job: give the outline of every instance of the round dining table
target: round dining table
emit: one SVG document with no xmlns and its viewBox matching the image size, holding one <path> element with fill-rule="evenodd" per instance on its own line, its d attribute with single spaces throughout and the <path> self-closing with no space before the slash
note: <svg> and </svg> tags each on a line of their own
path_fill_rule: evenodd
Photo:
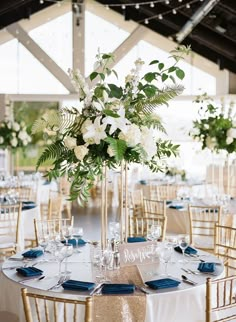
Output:
<svg viewBox="0 0 236 322">
<path fill-rule="evenodd" d="M 106 283 L 134 283 L 136 287 L 134 293 L 129 295 L 103 295 L 100 291 L 91 295 L 89 291 L 64 290 L 62 286 L 54 287 L 58 281 L 59 264 L 56 258 L 51 254 L 46 252 L 41 257 L 25 260 L 20 252 L 3 262 L 0 278 L 1 291 L 0 304 L 0 310 L 6 310 L 19 316 L 19 321 L 24 322 L 25 320 L 21 295 L 21 288 L 26 288 L 32 292 L 54 296 L 84 299 L 89 296 L 93 296 L 93 317 L 95 322 L 177 322 L 205 322 L 205 285 L 207 277 L 217 278 L 223 276 L 224 268 L 220 260 L 213 255 L 199 250 L 195 256 L 184 256 L 180 252 L 173 251 L 166 272 L 164 268 L 165 264 L 156 257 L 147 263 L 138 264 L 134 266 L 125 266 L 115 270 L 102 271 L 94 260 L 94 253 L 98 249 L 89 243 L 79 248 L 80 252 L 76 251 L 68 259 L 68 268 L 71 272 L 67 278 L 80 281 L 100 283 L 102 276 L 107 278 Z M 145 282 L 165 278 L 170 278 L 180 282 L 177 287 L 156 290 L 146 287 Z M 40 279 L 27 279 L 17 273 L 16 267 L 33 266 L 42 270 L 44 278 Z M 200 262 L 208 262 L 215 263 L 215 269 L 213 273 L 200 273 L 198 267 Z"/>
</svg>

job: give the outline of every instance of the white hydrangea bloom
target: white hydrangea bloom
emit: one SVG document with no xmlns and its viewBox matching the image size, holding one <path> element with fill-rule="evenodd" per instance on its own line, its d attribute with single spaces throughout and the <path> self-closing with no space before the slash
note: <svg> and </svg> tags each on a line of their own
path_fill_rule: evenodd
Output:
<svg viewBox="0 0 236 322">
<path fill-rule="evenodd" d="M 229 136 L 226 138 L 226 144 L 229 145 L 234 141 L 234 138 Z"/>
<path fill-rule="evenodd" d="M 18 135 L 18 138 L 23 141 L 23 140 L 27 140 L 28 139 L 28 135 L 27 132 L 26 132 L 22 130 L 21 130 Z"/>
<path fill-rule="evenodd" d="M 228 130 L 227 133 L 227 137 L 236 138 L 236 128 L 232 128 Z"/>
<path fill-rule="evenodd" d="M 77 146 L 74 148 L 74 152 L 77 159 L 81 161 L 84 159 L 85 155 L 87 155 L 89 151 L 87 147 L 84 145 L 79 145 L 81 146 Z"/>
<path fill-rule="evenodd" d="M 3 144 L 4 142 L 4 140 L 2 136 L 0 136 L 0 144 Z"/>
<path fill-rule="evenodd" d="M 76 147 L 77 143 L 76 138 L 75 138 L 68 136 L 66 138 L 65 136 L 64 142 L 65 146 L 70 150 L 74 149 Z"/>
</svg>

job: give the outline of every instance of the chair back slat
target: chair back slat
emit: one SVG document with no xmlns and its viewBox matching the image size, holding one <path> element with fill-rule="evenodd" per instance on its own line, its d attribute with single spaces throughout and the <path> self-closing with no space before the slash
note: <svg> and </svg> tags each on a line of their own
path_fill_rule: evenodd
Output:
<svg viewBox="0 0 236 322">
<path fill-rule="evenodd" d="M 45 295 L 28 292 L 26 288 L 21 289 L 21 290 L 26 322 L 35 322 L 35 316 L 36 314 L 39 322 L 58 322 L 58 318 L 60 315 L 60 321 L 69 322 L 77 322 L 81 321 L 88 322 L 92 322 L 92 300 L 89 296 L 84 300 L 78 300 L 67 298 L 54 297 Z M 84 310 L 84 317 L 78 320 L 78 308 L 81 307 L 82 313 Z M 40 321 L 40 315 L 41 311 L 43 313 L 44 319 Z M 59 308 L 57 305 L 61 304 L 61 309 L 60 314 L 58 314 Z M 31 301 L 33 298 L 33 302 Z M 85 308 L 85 310 L 82 309 Z"/>
<path fill-rule="evenodd" d="M 190 243 L 196 247 L 202 249 L 214 252 L 215 232 L 215 224 L 218 223 L 219 225 L 221 218 L 221 206 L 197 206 L 189 205 L 189 209 L 188 214 L 189 212 L 190 230 Z"/>
<path fill-rule="evenodd" d="M 236 275 L 228 277 L 225 277 L 221 279 L 213 280 L 211 278 L 207 278 L 206 287 L 206 322 L 217 322 L 236 321 L 236 299 L 235 295 L 236 279 Z"/>
</svg>

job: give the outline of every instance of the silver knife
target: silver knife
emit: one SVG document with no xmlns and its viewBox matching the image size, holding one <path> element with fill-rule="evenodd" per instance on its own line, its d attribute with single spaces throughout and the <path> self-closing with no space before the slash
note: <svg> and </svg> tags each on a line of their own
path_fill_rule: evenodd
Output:
<svg viewBox="0 0 236 322">
<path fill-rule="evenodd" d="M 99 290 L 103 285 L 105 283 L 99 283 L 90 293 L 89 295 L 93 295 L 95 292 L 99 291 Z"/>
</svg>

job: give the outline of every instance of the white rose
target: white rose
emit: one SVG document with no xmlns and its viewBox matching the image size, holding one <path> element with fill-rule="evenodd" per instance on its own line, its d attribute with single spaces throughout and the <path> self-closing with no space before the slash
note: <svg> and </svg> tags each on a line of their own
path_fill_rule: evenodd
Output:
<svg viewBox="0 0 236 322">
<path fill-rule="evenodd" d="M 4 142 L 4 140 L 2 136 L 0 136 L 0 144 L 3 144 Z"/>
<path fill-rule="evenodd" d="M 26 140 L 21 141 L 23 142 L 23 146 L 26 146 L 28 143 L 28 141 Z"/>
<path fill-rule="evenodd" d="M 12 127 L 14 131 L 18 132 L 20 130 L 20 126 L 17 122 L 13 122 L 13 123 Z"/>
<path fill-rule="evenodd" d="M 77 144 L 75 143 L 77 143 L 76 138 L 71 137 L 67 136 L 66 138 L 65 136 L 64 142 L 65 146 L 70 150 L 74 149 L 75 148 Z"/>
<path fill-rule="evenodd" d="M 24 131 L 20 131 L 18 135 L 18 138 L 23 141 L 23 140 L 27 140 L 28 139 L 28 135 L 27 132 Z"/>
<path fill-rule="evenodd" d="M 81 146 L 77 146 L 74 148 L 74 152 L 75 154 L 77 159 L 81 161 L 84 159 L 85 155 L 87 155 L 89 151 L 87 147 L 83 145 L 79 145 Z"/>
<path fill-rule="evenodd" d="M 17 138 L 14 138 L 10 140 L 11 145 L 12 147 L 16 147 L 18 143 L 18 142 Z"/>
<path fill-rule="evenodd" d="M 111 157 L 113 157 L 115 154 L 112 148 L 111 147 L 110 145 L 107 150 L 108 155 Z"/>
<path fill-rule="evenodd" d="M 233 138 L 228 136 L 226 139 L 226 144 L 229 145 L 235 140 Z"/>
<path fill-rule="evenodd" d="M 9 123 L 8 121 L 7 126 L 10 130 L 12 127 L 12 123 L 10 122 Z"/>
<path fill-rule="evenodd" d="M 228 130 L 227 133 L 227 137 L 236 138 L 236 128 L 232 128 Z"/>
<path fill-rule="evenodd" d="M 119 135 L 119 139 L 125 140 L 127 144 L 127 146 L 132 147 L 133 147 L 140 143 L 141 137 L 141 132 L 139 128 L 136 124 L 132 124 L 127 126 L 127 130 L 124 134 L 124 132 L 121 132 Z"/>
<path fill-rule="evenodd" d="M 205 124 L 204 127 L 205 129 L 209 129 L 209 125 L 207 124 Z"/>
</svg>

